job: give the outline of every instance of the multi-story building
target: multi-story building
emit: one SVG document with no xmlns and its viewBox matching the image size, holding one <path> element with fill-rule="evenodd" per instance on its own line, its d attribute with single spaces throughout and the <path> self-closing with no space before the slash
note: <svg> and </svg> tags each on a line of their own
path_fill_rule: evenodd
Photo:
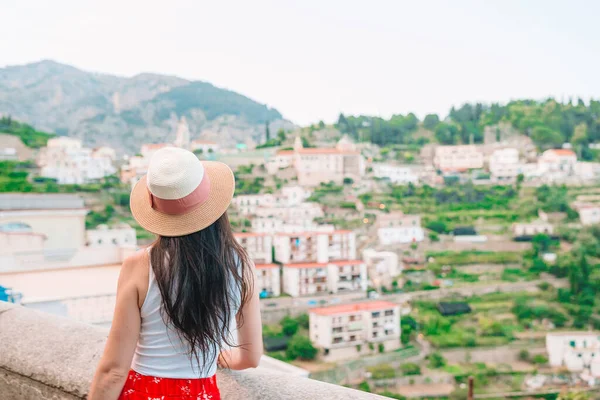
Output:
<svg viewBox="0 0 600 400">
<path fill-rule="evenodd" d="M 291 206 L 275 207 L 262 207 L 260 206 L 255 209 L 253 213 L 256 217 L 263 218 L 275 217 L 280 219 L 291 225 L 304 225 L 307 221 L 311 222 L 316 218 L 324 217 L 324 213 L 322 207 L 317 203 L 302 203 L 300 204 Z"/>
<path fill-rule="evenodd" d="M 553 235 L 554 231 L 553 225 L 547 222 L 541 220 L 525 223 L 514 223 L 512 226 L 513 237 L 530 236 L 534 236 L 540 234 Z"/>
<path fill-rule="evenodd" d="M 551 149 L 542 153 L 538 160 L 538 166 L 539 174 L 543 177 L 545 181 L 551 181 L 563 179 L 574 174 L 577 162 L 577 156 L 571 149 Z"/>
<path fill-rule="evenodd" d="M 41 150 L 38 159 L 38 164 L 41 176 L 54 179 L 61 184 L 80 184 L 87 183 L 99 180 L 106 176 L 114 174 L 116 170 L 113 164 L 115 156 L 114 150 L 104 147 L 95 150 L 88 148 L 82 147 L 80 140 L 66 137 L 50 138 L 46 147 Z"/>
<path fill-rule="evenodd" d="M 283 291 L 292 296 L 316 295 L 346 291 L 365 291 L 368 283 L 365 262 L 356 259 L 356 249 L 355 234 L 351 231 L 339 231 L 321 232 L 279 233 L 274 237 L 275 256 L 277 261 L 283 264 Z"/>
<path fill-rule="evenodd" d="M 287 186 L 282 188 L 280 192 L 275 194 L 260 194 L 238 195 L 231 201 L 242 214 L 250 215 L 255 213 L 258 208 L 263 208 L 261 215 L 263 216 L 283 215 L 287 217 L 286 213 L 292 213 L 291 208 L 295 206 L 299 206 L 306 210 L 320 210 L 315 212 L 317 216 L 322 215 L 321 207 L 314 203 L 305 203 L 309 205 L 304 205 L 304 201 L 310 196 L 310 191 L 300 186 Z M 282 208 L 279 210 L 269 211 L 269 209 Z M 266 214 L 273 213 L 271 215 Z"/>
<path fill-rule="evenodd" d="M 380 214 L 377 218 L 377 232 L 380 244 L 387 245 L 397 243 L 406 243 L 419 242 L 424 240 L 424 232 L 421 226 L 421 217 L 417 215 L 407 215 L 399 211 L 396 211 L 385 214 Z"/>
<path fill-rule="evenodd" d="M 273 263 L 272 253 L 273 249 L 272 240 L 272 236 L 262 233 L 256 233 L 235 233 L 234 236 L 238 242 L 242 245 L 255 265 L 255 272 L 256 286 L 260 291 L 261 298 L 281 295 L 281 287 L 280 270 L 279 265 Z"/>
<path fill-rule="evenodd" d="M 157 143 L 155 144 L 145 144 L 141 146 L 140 153 L 129 158 L 127 163 L 121 167 L 120 176 L 121 182 L 131 184 L 133 187 L 142 176 L 146 174 L 151 157 L 160 149 L 173 146 L 171 143 Z"/>
<path fill-rule="evenodd" d="M 252 233 L 235 233 L 234 236 L 237 241 L 242 245 L 248 254 L 249 257 L 257 264 L 271 264 L 273 261 L 272 253 L 273 249 L 273 241 L 272 236 L 262 233 L 250 232 Z"/>
<path fill-rule="evenodd" d="M 364 159 L 353 143 L 346 136 L 340 140 L 335 148 L 304 148 L 299 137 L 297 137 L 292 151 L 279 151 L 267 164 L 268 173 L 275 174 L 279 169 L 291 166 L 295 169 L 298 177 L 298 183 L 302 186 L 316 186 L 320 184 L 329 182 L 342 183 L 344 178 L 350 178 L 356 181 L 361 179 L 365 171 L 365 164 Z"/>
<path fill-rule="evenodd" d="M 333 225 L 320 225 L 316 223 L 311 219 L 299 219 L 288 221 L 290 220 L 285 221 L 278 217 L 269 216 L 271 217 L 253 217 L 251 221 L 253 232 L 270 233 L 276 232 L 283 233 L 288 233 L 310 231 L 326 232 L 333 231 L 334 229 Z"/>
<path fill-rule="evenodd" d="M 581 223 L 584 225 L 591 225 L 600 224 L 600 205 L 589 204 L 585 204 L 578 207 L 578 211 Z"/>
<path fill-rule="evenodd" d="M 392 351 L 401 347 L 400 336 L 400 305 L 385 301 L 371 301 L 367 302 L 311 309 L 309 313 L 309 335 L 312 342 L 322 350 L 322 358 L 327 361 L 335 361 L 357 357 L 366 354 L 379 351 Z"/>
<path fill-rule="evenodd" d="M 454 145 L 450 146 L 437 146 L 435 149 L 434 164 L 435 168 L 443 172 L 464 172 L 471 169 L 478 169 L 483 168 L 484 162 L 484 157 L 482 152 L 474 145 Z"/>
<path fill-rule="evenodd" d="M 512 148 L 505 148 L 494 150 L 489 159 L 489 170 L 493 181 L 514 181 L 521 172 L 522 174 L 522 165 L 519 160 L 519 153 L 518 149 Z"/>
<path fill-rule="evenodd" d="M 600 377 L 600 332 L 557 332 L 555 333 L 548 333 L 546 337 L 546 346 L 550 366 L 555 367 L 565 367 L 572 372 L 586 372 L 596 379 Z"/>
<path fill-rule="evenodd" d="M 391 183 L 398 184 L 406 184 L 411 183 L 416 184 L 419 180 L 418 176 L 411 167 L 386 163 L 373 163 L 372 168 L 374 177 L 378 178 L 382 178 L 389 179 Z"/>
</svg>

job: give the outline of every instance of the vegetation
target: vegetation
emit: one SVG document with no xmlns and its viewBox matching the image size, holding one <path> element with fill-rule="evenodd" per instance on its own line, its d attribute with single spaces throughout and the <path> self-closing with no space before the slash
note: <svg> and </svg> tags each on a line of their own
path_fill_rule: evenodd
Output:
<svg viewBox="0 0 600 400">
<path fill-rule="evenodd" d="M 33 148 L 37 148 L 44 147 L 49 139 L 56 135 L 39 131 L 29 125 L 15 121 L 9 116 L 4 116 L 0 118 L 0 133 L 3 133 L 19 137 L 26 146 Z"/>
<path fill-rule="evenodd" d="M 595 157 L 588 144 L 600 141 L 600 123 L 597 118 L 600 113 L 600 102 L 591 100 L 588 106 L 580 99 L 573 103 L 560 103 L 553 99 L 543 101 L 527 100 L 512 101 L 505 105 L 496 104 L 486 105 L 480 103 L 472 104 L 465 104 L 459 108 L 451 108 L 447 121 L 441 121 L 436 114 L 428 114 L 421 125 L 432 133 L 438 143 L 451 144 L 475 142 L 479 143 L 483 142 L 485 128 L 495 129 L 496 138 L 499 138 L 508 127 L 531 138 L 541 150 L 560 146 L 566 142 L 571 142 L 581 158 L 588 160 Z M 416 135 L 420 124 L 418 118 L 411 113 L 405 116 L 396 114 L 387 120 L 378 117 L 364 116 L 353 117 L 341 114 L 335 127 L 359 141 L 368 141 L 382 146 L 393 144 L 424 143 L 425 139 Z"/>
<path fill-rule="evenodd" d="M 317 356 L 318 351 L 312 344 L 310 340 L 307 336 L 299 335 L 294 335 L 288 345 L 286 352 L 286 356 L 291 360 L 298 358 L 304 360 L 312 360 Z"/>
</svg>

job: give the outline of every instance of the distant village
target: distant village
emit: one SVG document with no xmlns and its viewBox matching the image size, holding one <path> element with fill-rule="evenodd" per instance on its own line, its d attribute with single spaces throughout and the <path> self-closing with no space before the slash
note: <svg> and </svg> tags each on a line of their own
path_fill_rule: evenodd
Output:
<svg viewBox="0 0 600 400">
<path fill-rule="evenodd" d="M 302 312 L 309 313 L 308 335 L 321 361 L 333 363 L 402 350 L 402 318 L 411 312 L 411 297 L 392 293 L 408 281 L 449 290 L 456 284 L 451 278 L 439 279 L 424 267 L 435 259 L 418 250 L 419 243 L 434 243 L 422 221 L 425 216 L 380 204 L 365 204 L 359 196 L 376 192 L 378 185 L 442 187 L 448 185 L 521 185 L 534 188 L 542 185 L 591 186 L 600 184 L 600 163 L 580 161 L 570 145 L 538 153 L 531 140 L 523 136 L 488 144 L 425 145 L 414 162 L 402 164 L 385 158 L 378 147 L 370 143 L 355 143 L 347 136 L 338 133 L 314 146 L 304 145 L 301 131 L 288 133 L 289 147 L 254 149 L 243 146 L 226 147 L 215 142 L 194 139 L 183 117 L 179 122 L 173 143 L 142 143 L 138 154 L 118 155 L 111 147 L 87 148 L 76 138 L 54 137 L 35 156 L 18 143 L 7 142 L 0 149 L 0 161 L 24 161 L 33 156 L 40 176 L 61 185 L 90 184 L 113 176 L 130 188 L 145 174 L 154 152 L 169 145 L 188 149 L 204 160 L 221 160 L 231 165 L 239 179 L 245 179 L 240 167 L 251 165 L 259 171 L 245 174 L 276 182 L 269 191 L 235 195 L 231 208 L 232 221 L 244 221 L 235 227 L 235 237 L 248 253 L 256 267 L 256 281 L 267 322 Z M 77 194 L 2 193 L 0 203 L 0 285 L 13 288 L 4 295 L 31 307 L 100 324 L 108 322 L 114 302 L 113 284 L 121 261 L 147 241 L 140 240 L 136 229 L 126 223 L 85 227 L 90 204 L 99 199 Z M 600 334 L 581 331 L 553 333 L 549 328 L 546 340 L 549 365 L 579 374 L 593 386 L 600 377 Z M 347 186 L 352 194 L 343 197 L 349 208 L 358 212 L 371 208 L 358 229 L 348 228 L 324 221 L 331 208 L 312 198 L 316 191 L 327 185 Z M 519 239 L 529 240 L 539 234 L 555 236 L 557 228 L 554 216 L 540 210 L 535 219 L 512 222 L 507 246 L 517 246 Z M 437 248 L 486 250 L 494 239 L 470 225 L 453 228 Z M 592 197 L 573 202 L 581 227 L 600 224 L 600 204 Z M 53 273 L 74 282 L 91 271 L 99 275 L 97 281 L 76 287 L 44 284 Z M 542 258 L 550 264 L 557 258 L 553 251 L 545 251 Z M 533 388 L 544 386 L 538 377 L 527 384 Z M 61 296 L 78 300 L 62 301 Z"/>
</svg>

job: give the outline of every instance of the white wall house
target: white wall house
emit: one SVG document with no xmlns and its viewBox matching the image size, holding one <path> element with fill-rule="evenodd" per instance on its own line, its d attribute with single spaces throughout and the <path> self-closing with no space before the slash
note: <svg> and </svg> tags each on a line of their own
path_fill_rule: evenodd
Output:
<svg viewBox="0 0 600 400">
<path fill-rule="evenodd" d="M 571 149 L 553 149 L 544 151 L 538 159 L 538 168 L 540 176 L 545 180 L 543 181 L 551 182 L 561 180 L 574 175 L 577 162 L 577 156 Z"/>
<path fill-rule="evenodd" d="M 506 148 L 502 149 L 498 149 L 493 151 L 489 161 L 489 169 L 492 181 L 514 181 L 521 172 L 522 174 L 522 165 L 519 160 L 519 153 L 518 149 L 512 148 Z"/>
<path fill-rule="evenodd" d="M 424 240 L 424 232 L 421 226 L 421 218 L 417 215 L 406 215 L 401 212 L 389 212 L 391 213 L 378 215 L 377 220 L 377 231 L 379 243 L 383 245 L 387 245 L 397 243 L 406 243 L 419 242 Z"/>
<path fill-rule="evenodd" d="M 398 255 L 394 252 L 390 251 L 377 251 L 373 249 L 365 249 L 362 254 L 368 270 L 369 275 L 373 280 L 373 277 L 378 277 L 382 283 L 400 275 L 402 270 L 402 266 L 399 261 Z"/>
<path fill-rule="evenodd" d="M 88 246 L 93 247 L 126 246 L 130 246 L 135 247 L 137 244 L 136 231 L 127 224 L 123 223 L 110 228 L 106 225 L 99 225 L 96 229 L 86 230 L 86 242 Z"/>
<path fill-rule="evenodd" d="M 326 361 L 336 361 L 345 359 L 358 358 L 363 355 L 379 351 L 379 345 L 383 346 L 383 351 L 392 351 L 401 347 L 400 336 L 400 306 L 394 303 L 383 301 L 366 302 L 311 309 L 309 313 L 309 335 L 312 342 L 322 350 L 322 358 Z"/>
<path fill-rule="evenodd" d="M 82 184 L 96 181 L 116 172 L 116 168 L 113 166 L 114 158 L 114 150 L 106 147 L 101 148 L 97 151 L 89 148 L 82 147 L 80 140 L 66 137 L 59 137 L 48 140 L 47 146 L 41 150 L 38 159 L 38 165 L 40 168 L 40 176 L 55 179 L 61 184 Z"/>
<path fill-rule="evenodd" d="M 578 208 L 578 211 L 581 223 L 584 225 L 591 225 L 600 224 L 600 205 L 589 205 L 583 205 Z"/>
<path fill-rule="evenodd" d="M 276 155 L 267 162 L 266 169 L 271 174 L 276 174 L 280 168 L 292 167 L 296 170 L 299 185 L 311 187 L 332 181 L 339 184 L 347 177 L 359 181 L 365 172 L 365 163 L 364 159 L 354 144 L 347 137 L 343 137 L 337 144 L 335 148 L 304 148 L 299 137 L 297 137 L 292 150 L 279 151 Z"/>
<path fill-rule="evenodd" d="M 419 180 L 418 176 L 411 167 L 386 163 L 373 163 L 372 165 L 373 173 L 374 177 L 379 178 L 385 179 L 389 179 L 391 183 L 398 184 L 406 184 L 410 183 L 417 184 Z"/>
<path fill-rule="evenodd" d="M 219 145 L 215 142 L 211 141 L 199 140 L 192 140 L 190 146 L 190 150 L 194 152 L 200 152 L 204 155 L 216 153 L 219 151 Z"/>
<path fill-rule="evenodd" d="M 551 235 L 554 233 L 554 229 L 553 225 L 547 222 L 540 220 L 524 223 L 513 223 L 512 228 L 513 236 L 517 237 L 520 236 L 534 236 L 538 234 L 544 234 Z"/>
<path fill-rule="evenodd" d="M 299 213 L 298 208 L 304 211 L 310 210 L 314 212 L 316 216 L 321 216 L 322 212 L 321 207 L 315 203 L 305 203 L 311 192 L 300 186 L 287 186 L 282 188 L 280 192 L 275 194 L 258 194 L 238 195 L 233 198 L 232 203 L 242 214 L 250 215 L 255 214 L 258 208 L 264 208 L 261 212 L 261 216 L 270 216 L 279 215 L 284 217 L 288 217 Z M 305 213 L 302 217 L 310 216 Z"/>
<path fill-rule="evenodd" d="M 546 334 L 546 347 L 548 354 L 549 364 L 553 367 L 565 367 L 572 372 L 589 372 L 594 378 L 600 378 L 600 332 L 558 332 Z"/>
<path fill-rule="evenodd" d="M 484 162 L 484 154 L 474 145 L 453 145 L 451 146 L 438 146 L 435 148 L 434 163 L 435 168 L 444 172 L 461 172 L 473 169 L 478 169 L 483 168 Z"/>
</svg>

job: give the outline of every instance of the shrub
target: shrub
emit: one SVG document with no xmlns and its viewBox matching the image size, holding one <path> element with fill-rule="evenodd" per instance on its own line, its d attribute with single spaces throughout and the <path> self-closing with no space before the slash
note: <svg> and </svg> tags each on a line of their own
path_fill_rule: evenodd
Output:
<svg viewBox="0 0 600 400">
<path fill-rule="evenodd" d="M 362 348 L 361 344 L 357 344 L 356 347 L 357 352 L 358 352 L 360 353 Z"/>
<path fill-rule="evenodd" d="M 421 370 L 419 365 L 414 363 L 405 363 L 407 364 L 403 364 L 400 366 L 400 370 L 401 370 L 403 375 L 407 376 L 412 375 L 419 375 L 421 374 Z"/>
<path fill-rule="evenodd" d="M 363 381 L 358 385 L 358 389 L 365 392 L 371 392 L 370 387 L 367 381 Z"/>
<path fill-rule="evenodd" d="M 347 177 L 343 179 L 343 184 L 345 184 L 350 185 L 354 183 L 354 180 L 351 178 Z"/>
<path fill-rule="evenodd" d="M 446 361 L 444 357 L 439 353 L 438 352 L 434 352 L 429 355 L 429 366 L 432 368 L 440 368 L 446 365 Z"/>
<path fill-rule="evenodd" d="M 297 320 L 293 319 L 288 316 L 287 316 L 282 319 L 280 323 L 282 327 L 282 331 L 285 335 L 290 336 L 292 336 L 296 334 L 299 328 L 299 324 Z"/>
<path fill-rule="evenodd" d="M 318 349 L 313 346 L 309 338 L 305 336 L 299 335 L 295 335 L 290 341 L 287 348 L 286 352 L 286 356 L 290 359 L 294 359 L 299 358 L 305 360 L 313 360 L 317 355 Z"/>
<path fill-rule="evenodd" d="M 520 351 L 518 355 L 518 359 L 522 361 L 529 361 L 530 359 L 530 354 L 528 350 L 524 349 Z"/>
<path fill-rule="evenodd" d="M 383 353 L 385 351 L 385 347 L 383 343 L 381 343 L 378 345 L 378 349 L 379 353 Z"/>
<path fill-rule="evenodd" d="M 540 364 L 538 365 L 545 364 L 548 362 L 548 358 L 545 356 L 541 354 L 538 354 L 533 357 L 531 361 L 535 364 Z"/>
</svg>

